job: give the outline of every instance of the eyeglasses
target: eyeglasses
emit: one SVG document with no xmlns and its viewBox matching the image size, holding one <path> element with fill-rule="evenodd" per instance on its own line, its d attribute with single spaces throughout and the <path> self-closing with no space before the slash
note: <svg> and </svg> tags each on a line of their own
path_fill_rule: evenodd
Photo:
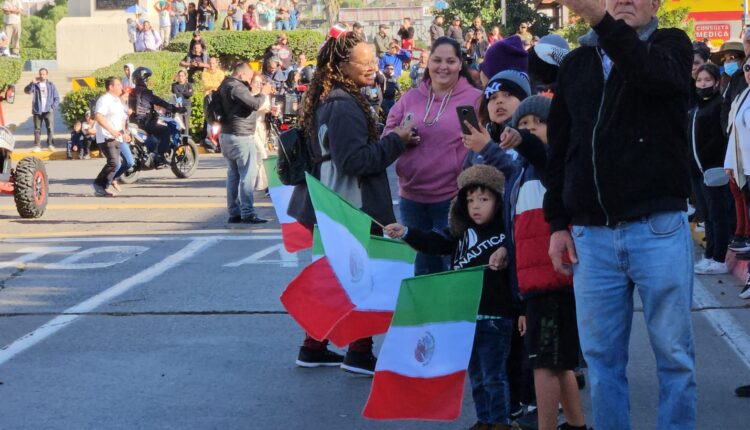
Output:
<svg viewBox="0 0 750 430">
<path fill-rule="evenodd" d="M 378 64 L 378 62 L 374 60 L 367 62 L 361 62 L 349 61 L 350 64 L 353 64 L 361 66 L 365 68 L 377 68 Z"/>
<path fill-rule="evenodd" d="M 743 71 L 746 72 L 750 72 L 750 64 L 745 64 L 743 67 Z"/>
</svg>

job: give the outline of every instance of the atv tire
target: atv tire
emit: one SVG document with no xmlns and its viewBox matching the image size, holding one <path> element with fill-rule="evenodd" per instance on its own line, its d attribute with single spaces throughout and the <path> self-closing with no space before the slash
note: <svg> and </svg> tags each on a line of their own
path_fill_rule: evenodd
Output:
<svg viewBox="0 0 750 430">
<path fill-rule="evenodd" d="M 40 159 L 33 157 L 25 157 L 15 166 L 14 181 L 14 198 L 17 210 L 22 218 L 39 218 L 44 214 L 48 200 L 48 189 L 49 187 L 47 173 L 44 164 Z"/>
<path fill-rule="evenodd" d="M 197 169 L 198 163 L 198 156 L 199 152 L 198 147 L 192 140 L 186 140 L 183 144 L 178 147 L 172 157 L 171 165 L 171 169 L 177 178 L 183 179 L 192 176 Z"/>
</svg>

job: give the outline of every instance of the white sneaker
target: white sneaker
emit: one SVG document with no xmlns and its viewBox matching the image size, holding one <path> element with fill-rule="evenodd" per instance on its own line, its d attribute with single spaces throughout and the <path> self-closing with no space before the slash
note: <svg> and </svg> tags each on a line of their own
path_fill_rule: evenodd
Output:
<svg viewBox="0 0 750 430">
<path fill-rule="evenodd" d="M 713 260 L 702 257 L 694 266 L 694 272 L 697 273 L 702 273 L 698 271 L 700 270 L 705 270 L 705 269 Z"/>
<path fill-rule="evenodd" d="M 39 146 L 34 146 L 31 151 L 32 152 L 37 153 L 42 152 L 41 147 Z"/>
<path fill-rule="evenodd" d="M 704 222 L 699 222 L 697 223 L 696 224 L 695 231 L 698 232 L 705 232 L 705 226 Z"/>
<path fill-rule="evenodd" d="M 745 299 L 750 299 L 750 284 L 748 283 L 747 282 L 743 288 L 743 289 L 739 295 L 740 298 Z"/>
<path fill-rule="evenodd" d="M 714 275 L 725 274 L 729 272 L 729 270 L 726 263 L 722 263 L 712 260 L 711 259 L 706 267 L 700 268 L 695 269 L 695 273 L 705 275 Z"/>
<path fill-rule="evenodd" d="M 56 147 L 52 144 L 51 143 L 48 147 L 48 151 L 55 151 L 56 149 Z"/>
</svg>

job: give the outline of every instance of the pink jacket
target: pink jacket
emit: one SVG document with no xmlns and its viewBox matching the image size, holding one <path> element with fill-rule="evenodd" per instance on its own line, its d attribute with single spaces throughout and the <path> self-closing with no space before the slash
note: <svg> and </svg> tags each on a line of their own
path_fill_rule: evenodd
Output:
<svg viewBox="0 0 750 430">
<path fill-rule="evenodd" d="M 461 129 L 456 110 L 458 106 L 470 105 L 478 108 L 481 94 L 480 90 L 472 86 L 465 78 L 461 77 L 455 87 L 452 96 L 438 122 L 430 127 L 423 122 L 429 91 L 428 83 L 424 82 L 404 94 L 390 111 L 383 134 L 385 136 L 401 123 L 406 113 L 412 113 L 421 141 L 419 146 L 409 149 L 399 157 L 396 167 L 399 183 L 399 193 L 402 197 L 421 203 L 435 203 L 451 199 L 457 194 L 457 178 L 461 170 L 468 150 L 461 143 Z M 432 120 L 439 110 L 442 97 L 436 97 L 431 109 L 428 122 Z"/>
</svg>

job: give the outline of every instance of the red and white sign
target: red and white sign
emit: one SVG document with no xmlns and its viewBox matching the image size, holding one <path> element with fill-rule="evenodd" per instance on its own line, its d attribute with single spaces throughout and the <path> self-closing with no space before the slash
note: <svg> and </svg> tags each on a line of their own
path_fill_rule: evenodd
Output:
<svg viewBox="0 0 750 430">
<path fill-rule="evenodd" d="M 726 23 L 718 23 L 714 24 L 695 24 L 695 34 L 697 41 L 706 38 L 711 40 L 720 39 L 725 41 L 731 39 L 731 25 Z"/>
</svg>

